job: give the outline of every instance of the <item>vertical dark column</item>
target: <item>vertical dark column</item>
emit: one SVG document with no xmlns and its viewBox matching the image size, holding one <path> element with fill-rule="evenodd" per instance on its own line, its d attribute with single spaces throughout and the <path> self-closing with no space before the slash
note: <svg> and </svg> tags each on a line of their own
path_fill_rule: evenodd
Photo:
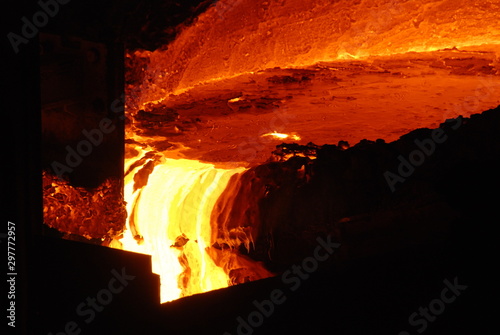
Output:
<svg viewBox="0 0 500 335">
<path fill-rule="evenodd" d="M 123 48 L 111 43 L 96 42 L 56 32 L 49 34 L 41 33 L 41 74 L 42 130 L 43 145 L 42 150 L 42 166 L 57 176 L 66 178 L 72 185 L 90 188 L 96 187 L 109 178 L 122 179 L 123 173 Z"/>
<path fill-rule="evenodd" d="M 125 224 L 125 209 L 119 195 L 123 188 L 124 120 L 123 102 L 124 98 L 124 48 L 117 33 L 117 23 L 121 20 L 112 15 L 119 4 L 115 2 L 84 1 L 60 3 L 57 12 L 40 32 L 40 77 L 42 128 L 42 169 L 75 187 L 85 188 L 89 192 L 75 199 L 75 191 L 70 197 L 63 191 L 52 191 L 50 182 L 44 183 L 44 192 L 61 202 L 53 201 L 51 208 L 58 208 L 44 215 L 46 224 L 65 234 L 70 234 L 68 238 L 87 241 L 83 236 L 91 238 L 93 243 L 100 243 L 102 238 L 120 230 Z M 100 192 L 100 203 L 90 202 L 93 192 Z M 51 234 L 55 231 L 45 229 L 44 234 Z M 63 207 L 69 201 L 69 206 Z"/>
<path fill-rule="evenodd" d="M 125 52 L 124 45 L 119 43 L 109 43 L 107 47 L 108 53 L 107 61 L 108 75 L 108 99 L 110 116 L 115 120 L 117 126 L 116 133 L 116 137 L 119 141 L 115 147 L 117 159 L 119 160 L 119 164 L 114 166 L 115 170 L 113 172 L 123 183 L 124 171 L 124 148 L 125 130 L 124 126 L 125 122 L 125 113 L 124 109 L 125 95 L 125 75 L 124 77 Z"/>
<path fill-rule="evenodd" d="M 28 334 L 27 327 L 29 316 L 29 285 L 38 275 L 29 271 L 30 256 L 37 250 L 32 250 L 32 238 L 42 222 L 41 171 L 40 166 L 40 107 L 38 42 L 36 33 L 23 35 L 23 17 L 32 17 L 36 6 L 36 1 L 18 1 L 9 3 L 2 11 L 2 21 L 4 27 L 2 31 L 1 94 L 1 107 L 3 122 L 2 178 L 5 182 L 2 188 L 3 197 L 2 212 L 4 213 L 1 225 L 2 282 L 13 279 L 8 291 L 3 292 L 2 299 L 6 299 L 8 308 L 14 303 L 14 319 L 6 318 L 11 315 L 4 307 L 2 317 L 2 328 L 8 328 L 8 334 Z M 8 255 L 14 257 L 12 263 L 8 263 Z M 7 325 L 13 320 L 15 327 Z M 14 295 L 10 294 L 14 288 Z"/>
</svg>

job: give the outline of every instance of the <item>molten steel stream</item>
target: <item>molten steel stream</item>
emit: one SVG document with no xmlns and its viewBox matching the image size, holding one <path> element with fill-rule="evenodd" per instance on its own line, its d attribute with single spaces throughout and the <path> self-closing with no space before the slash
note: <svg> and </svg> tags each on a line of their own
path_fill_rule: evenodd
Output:
<svg viewBox="0 0 500 335">
<path fill-rule="evenodd" d="M 152 255 L 153 271 L 161 276 L 161 302 L 166 302 L 185 296 L 221 288 L 228 286 L 229 278 L 222 268 L 216 265 L 207 253 L 207 249 L 212 247 L 212 230 L 210 215 L 216 201 L 225 188 L 232 175 L 243 172 L 245 168 L 219 169 L 210 164 L 206 164 L 193 160 L 164 158 L 155 168 L 149 177 L 147 185 L 140 189 L 134 190 L 134 177 L 141 166 L 128 173 L 125 179 L 125 198 L 129 215 L 124 238 L 120 240 L 124 250 Z"/>
</svg>

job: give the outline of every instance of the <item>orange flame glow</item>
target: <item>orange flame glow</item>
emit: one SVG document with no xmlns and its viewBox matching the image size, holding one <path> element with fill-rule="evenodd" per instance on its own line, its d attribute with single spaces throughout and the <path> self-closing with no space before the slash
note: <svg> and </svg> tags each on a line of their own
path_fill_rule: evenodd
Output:
<svg viewBox="0 0 500 335">
<path fill-rule="evenodd" d="M 244 267 L 257 269 L 263 279 L 272 275 L 255 262 L 238 256 L 236 252 L 222 253 L 211 246 L 214 242 L 211 221 L 211 213 L 216 201 L 224 190 L 231 176 L 243 172 L 245 168 L 225 169 L 216 168 L 212 165 L 185 159 L 171 159 L 162 157 L 155 162 L 156 166 L 148 178 L 147 185 L 141 188 L 137 188 L 135 175 L 148 163 L 134 167 L 125 177 L 125 197 L 129 214 L 126 231 L 122 239 L 114 242 L 111 246 L 130 251 L 152 255 L 153 271 L 161 277 L 161 302 L 166 302 L 182 297 L 225 287 L 232 283 L 229 272 L 235 269 Z M 136 161 L 142 156 L 128 160 L 125 166 L 131 166 L 131 162 Z"/>
<path fill-rule="evenodd" d="M 235 150 L 241 156 L 243 151 L 256 152 L 264 141 L 285 140 L 301 141 L 301 137 L 294 132 L 280 133 L 274 122 L 278 119 L 305 137 L 308 133 L 301 120 L 315 120 L 315 136 L 330 139 L 331 129 L 339 129 L 352 110 L 370 110 L 373 102 L 359 98 L 359 107 L 347 107 L 355 98 L 338 98 L 345 86 L 336 85 L 340 78 L 332 77 L 323 94 L 314 86 L 304 99 L 287 100 L 281 84 L 274 85 L 280 97 L 264 97 L 277 103 L 255 103 L 249 97 L 249 84 L 244 83 L 235 95 L 226 96 L 222 94 L 213 99 L 223 100 L 223 104 L 214 104 L 209 112 L 189 109 L 192 100 L 203 105 L 210 104 L 212 97 L 184 97 L 177 109 L 168 107 L 169 112 L 146 113 L 147 107 L 168 99 L 170 94 L 180 94 L 200 84 L 232 78 L 245 74 L 273 70 L 302 67 L 340 60 L 365 59 L 368 64 L 373 56 L 387 56 L 452 48 L 469 48 L 486 45 L 495 46 L 497 64 L 500 42 L 499 1 L 488 0 L 219 0 L 180 33 L 168 47 L 153 51 L 137 51 L 128 55 L 143 58 L 148 65 L 140 86 L 128 85 L 124 194 L 127 215 L 125 232 L 121 235 L 125 212 L 118 182 L 108 181 L 95 190 L 77 188 L 44 173 L 44 216 L 46 224 L 65 233 L 110 241 L 110 247 L 151 255 L 153 271 L 161 277 L 161 302 L 272 276 L 261 264 L 237 252 L 243 246 L 250 251 L 260 229 L 250 218 L 243 226 L 224 210 L 245 208 L 248 201 L 243 197 L 235 201 L 238 190 L 246 187 L 249 193 L 264 197 L 265 186 L 253 189 L 242 181 L 245 170 L 235 159 L 231 168 L 222 168 L 195 160 L 183 159 L 182 144 L 176 144 L 177 150 L 165 149 L 172 138 L 183 138 L 192 141 L 218 141 L 223 131 L 232 132 L 220 144 L 226 151 Z M 284 114 L 270 116 L 271 108 L 287 107 L 294 111 L 318 101 L 307 101 L 314 93 L 324 109 L 334 106 L 326 113 L 318 106 L 306 117 L 298 118 L 293 124 Z M 375 118 L 367 111 L 363 116 L 371 119 L 369 128 L 378 133 L 392 114 L 383 112 Z M 259 137 L 259 141 L 237 134 L 251 131 L 235 126 L 242 119 Z M 385 91 L 401 94 L 405 86 L 398 83 Z M 325 128 L 322 123 L 338 118 L 339 128 Z M 213 121 L 221 114 L 235 119 L 231 122 Z M 291 150 L 283 153 L 282 158 L 305 154 Z M 250 212 L 240 211 L 233 216 L 246 217 L 247 213 L 257 213 L 257 205 Z M 307 80 L 297 80 L 297 87 L 304 91 Z M 149 124 L 137 122 L 137 114 L 142 114 Z M 346 123 L 342 136 L 356 126 Z M 257 131 L 259 122 L 271 125 Z M 359 127 L 358 136 L 369 130 Z M 252 85 L 260 89 L 260 82 L 254 80 Z M 318 77 L 326 72 L 315 68 Z M 237 137 L 242 145 L 230 141 Z M 330 75 L 341 67 L 332 67 Z M 161 134 L 165 136 L 147 136 L 143 134 Z M 389 104 L 390 95 L 382 102 Z M 370 89 L 362 86 L 359 92 Z"/>
<path fill-rule="evenodd" d="M 317 0 L 306 1 L 296 0 L 279 1 L 257 0 L 224 0 L 200 15 L 195 23 L 184 29 L 180 35 L 167 49 L 150 52 L 138 52 L 142 57 L 149 58 L 150 63 L 142 89 L 141 103 L 164 99 L 168 93 L 179 93 L 198 84 L 275 67 L 294 67 L 311 65 L 320 62 L 414 52 L 433 51 L 446 48 L 462 48 L 487 44 L 500 44 L 500 28 L 497 17 L 500 10 L 498 1 L 484 0 L 473 1 L 461 0 L 362 0 L 358 1 L 346 0 L 333 1 Z"/>
<path fill-rule="evenodd" d="M 122 224 L 126 216 L 125 206 L 122 199 L 121 184 L 118 180 L 114 180 L 108 179 L 98 187 L 90 190 L 82 187 L 73 187 L 69 182 L 46 171 L 43 171 L 43 211 L 44 223 L 48 226 L 66 234 L 72 234 L 82 236 L 88 239 L 99 239 L 107 242 L 112 238 L 120 235 L 123 229 Z"/>
<path fill-rule="evenodd" d="M 186 160 L 177 152 L 177 159 L 172 159 L 173 150 L 168 154 L 154 149 L 156 138 L 138 136 L 145 133 L 134 122 L 135 112 L 168 99 L 169 95 L 182 93 L 199 84 L 221 80 L 277 67 L 284 68 L 302 67 L 323 62 L 391 55 L 413 52 L 434 51 L 439 49 L 473 47 L 487 44 L 500 45 L 500 29 L 497 23 L 498 3 L 488 0 L 469 1 L 463 0 L 341 0 L 337 1 L 317 0 L 306 1 L 296 0 L 220 0 L 181 32 L 169 46 L 155 51 L 135 51 L 134 56 L 146 59 L 148 64 L 141 85 L 134 88 L 141 93 L 127 97 L 134 107 L 129 110 L 131 122 L 128 129 L 129 155 L 125 163 L 125 197 L 129 216 L 124 238 L 112 244 L 116 247 L 152 255 L 153 271 L 161 276 L 161 302 L 273 275 L 258 263 L 238 253 L 238 248 L 243 245 L 249 250 L 259 229 L 250 222 L 243 227 L 231 221 L 232 216 L 219 218 L 223 225 L 214 224 L 213 211 L 219 197 L 225 201 L 219 207 L 228 207 L 235 192 L 235 179 L 238 184 L 245 168 L 223 169 L 194 160 Z M 296 133 L 271 132 L 267 129 L 259 132 L 261 137 L 277 140 L 302 140 Z M 232 113 L 241 112 L 235 106 L 244 101 L 244 93 L 224 98 Z M 180 136 L 183 130 L 175 125 L 170 132 Z M 304 134 L 301 129 L 291 128 Z M 151 114 L 156 117 L 162 113 Z"/>
<path fill-rule="evenodd" d="M 283 140 L 284 139 L 288 139 L 297 140 L 297 141 L 301 139 L 298 135 L 294 134 L 289 134 L 279 133 L 275 131 L 275 132 L 263 134 L 261 137 L 267 137 L 267 136 L 271 137 L 275 139 L 279 139 Z"/>
</svg>

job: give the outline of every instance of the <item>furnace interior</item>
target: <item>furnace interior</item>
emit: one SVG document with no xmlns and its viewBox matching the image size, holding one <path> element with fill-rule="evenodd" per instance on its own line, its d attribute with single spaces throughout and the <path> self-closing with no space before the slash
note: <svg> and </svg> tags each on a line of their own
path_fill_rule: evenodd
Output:
<svg viewBox="0 0 500 335">
<path fill-rule="evenodd" d="M 162 301 L 271 276 L 291 260 L 284 256 L 277 266 L 270 258 L 275 240 L 271 237 L 285 222 L 264 217 L 263 203 L 286 187 L 261 183 L 260 177 L 248 177 L 261 165 L 284 162 L 271 154 L 282 143 L 319 146 L 336 145 L 344 151 L 363 140 L 392 142 L 418 128 L 436 128 L 448 119 L 475 114 L 499 106 L 500 70 L 500 34 L 495 18 L 500 9 L 494 1 L 467 2 L 463 1 L 282 1 L 221 0 L 216 2 L 192 22 L 182 26 L 175 41 L 153 51 L 131 49 L 126 52 L 125 158 L 124 193 L 128 218 L 123 231 L 116 229 L 105 239 L 105 245 L 153 255 L 153 271 L 162 275 Z M 220 202 L 229 195 L 235 196 L 242 193 L 254 193 L 252 200 L 244 200 L 231 211 Z M 320 222 L 311 222 L 309 226 L 321 226 L 323 234 L 346 217 L 322 215 Z M 288 211 L 277 202 L 276 212 Z M 294 169 L 300 174 L 307 162 Z M 316 193 L 316 201 L 321 202 L 322 195 Z M 290 250 L 298 259 L 302 254 Z M 275 181 L 281 178 L 279 174 L 271 178 Z M 48 212 L 46 223 L 52 222 Z M 227 212 L 228 219 L 219 219 Z M 360 211 L 346 215 L 351 218 Z"/>
</svg>

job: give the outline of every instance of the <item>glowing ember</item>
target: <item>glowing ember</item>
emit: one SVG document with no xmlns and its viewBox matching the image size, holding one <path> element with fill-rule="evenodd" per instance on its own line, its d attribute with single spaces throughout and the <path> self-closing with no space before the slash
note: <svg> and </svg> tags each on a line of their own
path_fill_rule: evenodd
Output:
<svg viewBox="0 0 500 335">
<path fill-rule="evenodd" d="M 242 98 L 241 97 L 238 97 L 228 100 L 228 102 L 237 102 L 242 100 Z"/>
<path fill-rule="evenodd" d="M 125 207 L 122 200 L 121 183 L 117 180 L 108 179 L 98 187 L 93 189 L 88 189 L 81 187 L 75 187 L 69 184 L 69 182 L 46 171 L 43 171 L 43 203 L 44 223 L 48 226 L 66 234 L 72 234 L 82 236 L 88 239 L 100 239 L 106 243 L 112 238 L 120 234 L 123 228 L 122 224 L 126 216 Z"/>
<path fill-rule="evenodd" d="M 263 137 L 268 137 L 266 136 L 272 137 L 276 139 L 284 139 L 301 140 L 301 139 L 298 135 L 294 134 L 287 134 L 275 132 L 271 133 L 269 133 L 261 135 Z"/>
</svg>

